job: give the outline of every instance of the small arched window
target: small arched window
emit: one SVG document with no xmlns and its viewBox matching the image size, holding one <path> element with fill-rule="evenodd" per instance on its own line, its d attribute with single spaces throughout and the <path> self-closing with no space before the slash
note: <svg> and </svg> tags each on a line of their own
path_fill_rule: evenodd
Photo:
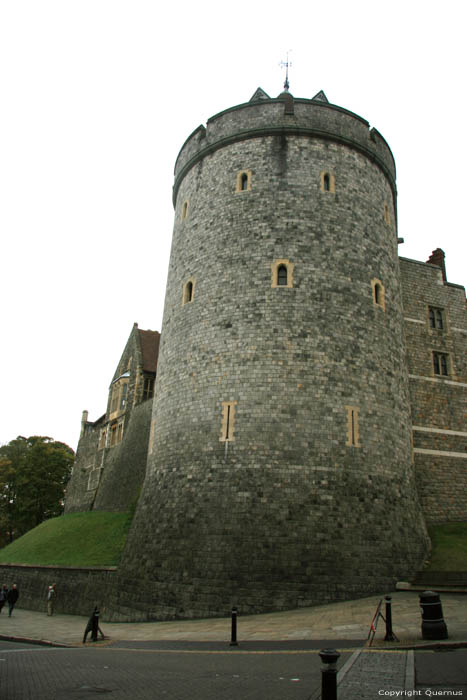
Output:
<svg viewBox="0 0 467 700">
<path fill-rule="evenodd" d="M 328 192 L 334 194 L 335 192 L 335 178 L 333 174 L 327 171 L 322 171 L 320 177 L 320 184 L 322 192 Z"/>
<path fill-rule="evenodd" d="M 181 219 L 184 220 L 187 218 L 188 212 L 188 202 L 187 200 L 183 203 L 182 208 L 181 215 Z"/>
<path fill-rule="evenodd" d="M 237 174 L 236 185 L 236 192 L 242 192 L 251 190 L 251 174 L 252 174 L 250 170 L 241 171 Z"/>
<path fill-rule="evenodd" d="M 293 278 L 294 264 L 288 260 L 284 259 L 274 260 L 271 266 L 272 276 L 272 288 L 282 287 L 289 288 L 293 288 Z"/>
<path fill-rule="evenodd" d="M 284 264 L 280 264 L 277 270 L 277 285 L 280 286 L 287 286 L 288 278 L 287 268 Z"/>
<path fill-rule="evenodd" d="M 194 293 L 194 279 L 190 278 L 185 284 L 183 290 L 182 302 L 182 306 L 189 303 L 193 301 Z"/>
<path fill-rule="evenodd" d="M 385 309 L 385 290 L 383 285 L 379 279 L 375 278 L 371 280 L 373 295 L 373 303 L 384 311 Z"/>
</svg>

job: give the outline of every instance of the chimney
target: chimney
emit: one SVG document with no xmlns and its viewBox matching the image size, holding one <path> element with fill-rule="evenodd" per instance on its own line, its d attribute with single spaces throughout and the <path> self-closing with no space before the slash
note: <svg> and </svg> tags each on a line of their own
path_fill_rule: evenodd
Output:
<svg viewBox="0 0 467 700">
<path fill-rule="evenodd" d="M 85 409 L 82 413 L 81 428 L 81 432 L 80 436 L 82 436 L 84 434 L 85 426 L 87 422 L 88 418 L 88 411 L 86 410 Z"/>
<path fill-rule="evenodd" d="M 438 248 L 433 251 L 429 258 L 426 262 L 430 264 L 435 265 L 441 268 L 443 281 L 447 282 L 445 262 L 445 254 L 443 250 Z"/>
</svg>

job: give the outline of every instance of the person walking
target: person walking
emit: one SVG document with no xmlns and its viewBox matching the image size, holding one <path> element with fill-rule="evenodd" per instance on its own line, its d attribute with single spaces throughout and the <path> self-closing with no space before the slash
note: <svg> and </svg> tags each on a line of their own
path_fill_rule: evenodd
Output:
<svg viewBox="0 0 467 700">
<path fill-rule="evenodd" d="M 54 607 L 56 596 L 56 585 L 55 583 L 48 587 L 47 602 L 47 614 L 48 616 L 52 616 L 54 611 Z"/>
<path fill-rule="evenodd" d="M 12 588 L 9 589 L 7 595 L 7 600 L 9 607 L 9 617 L 11 617 L 14 608 L 19 597 L 19 592 L 16 584 L 13 584 Z"/>
<path fill-rule="evenodd" d="M 2 588 L 0 590 L 0 613 L 7 600 L 8 588 L 6 584 L 3 584 Z"/>
</svg>

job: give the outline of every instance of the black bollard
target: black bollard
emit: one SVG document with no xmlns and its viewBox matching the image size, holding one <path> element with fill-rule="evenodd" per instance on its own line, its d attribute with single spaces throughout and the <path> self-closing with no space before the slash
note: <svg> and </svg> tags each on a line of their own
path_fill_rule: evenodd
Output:
<svg viewBox="0 0 467 700">
<path fill-rule="evenodd" d="M 391 596 L 385 596 L 386 605 L 385 606 L 385 610 L 386 616 L 385 620 L 386 624 L 386 633 L 384 641 L 396 641 L 396 638 L 393 632 L 392 625 Z"/>
<path fill-rule="evenodd" d="M 237 638 L 237 609 L 236 607 L 232 607 L 231 616 L 231 639 L 230 646 L 236 646 L 238 645 Z"/>
<path fill-rule="evenodd" d="M 105 637 L 103 633 L 99 626 L 99 617 L 100 613 L 97 606 L 95 606 L 94 610 L 87 623 L 83 639 L 83 643 L 85 645 L 88 634 L 91 633 L 91 641 L 96 642 L 98 639 L 98 633 L 100 633 L 103 640 Z"/>
<path fill-rule="evenodd" d="M 322 670 L 322 683 L 321 700 L 337 700 L 337 669 L 336 667 L 337 661 L 340 655 L 335 649 L 324 649 L 319 652 L 319 655 L 323 664 Z"/>
<path fill-rule="evenodd" d="M 98 640 L 99 618 L 100 613 L 97 607 L 95 607 L 92 616 L 91 639 L 94 643 Z"/>
<path fill-rule="evenodd" d="M 447 626 L 444 621 L 442 607 L 439 594 L 432 591 L 426 591 L 420 594 L 420 605 L 422 609 L 422 638 L 430 640 L 439 640 L 448 638 Z"/>
</svg>

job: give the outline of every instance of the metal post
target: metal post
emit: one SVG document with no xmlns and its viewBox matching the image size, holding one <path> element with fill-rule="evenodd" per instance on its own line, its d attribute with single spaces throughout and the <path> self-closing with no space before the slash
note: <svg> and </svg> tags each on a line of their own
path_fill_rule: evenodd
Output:
<svg viewBox="0 0 467 700">
<path fill-rule="evenodd" d="M 384 641 L 396 641 L 396 638 L 393 632 L 392 625 L 392 619 L 391 596 L 385 596 L 386 605 L 385 608 L 386 618 L 385 616 L 386 628 L 386 633 Z"/>
<path fill-rule="evenodd" d="M 236 646 L 238 645 L 237 638 L 237 609 L 236 607 L 232 607 L 231 616 L 231 639 L 230 646 Z"/>
<path fill-rule="evenodd" d="M 95 607 L 92 618 L 92 622 L 91 639 L 93 642 L 97 642 L 98 638 L 99 620 L 99 611 L 97 607 Z"/>
<path fill-rule="evenodd" d="M 323 663 L 322 672 L 322 685 L 321 700 L 337 700 L 337 669 L 336 667 L 337 661 L 340 655 L 335 649 L 324 649 L 318 652 Z"/>
</svg>

